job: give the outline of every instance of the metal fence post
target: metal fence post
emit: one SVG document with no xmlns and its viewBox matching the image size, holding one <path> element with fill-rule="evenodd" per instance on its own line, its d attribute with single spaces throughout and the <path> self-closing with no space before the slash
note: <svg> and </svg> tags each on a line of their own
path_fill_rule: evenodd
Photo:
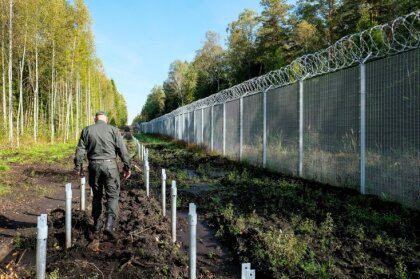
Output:
<svg viewBox="0 0 420 279">
<path fill-rule="evenodd" d="M 214 147 L 214 122 L 213 118 L 214 114 L 214 105 L 212 105 L 211 108 L 211 151 L 213 151 Z"/>
<path fill-rule="evenodd" d="M 303 87 L 304 83 L 302 79 L 300 80 L 299 81 L 299 154 L 298 173 L 301 178 L 303 175 L 303 169 L 304 149 L 304 144 L 303 139 L 304 139 L 303 135 L 304 131 L 304 110 L 303 112 L 304 107 L 303 100 L 304 100 L 303 96 L 304 92 L 304 88 Z"/>
<path fill-rule="evenodd" d="M 171 219 L 172 237 L 172 242 L 175 243 L 176 241 L 176 211 L 177 205 L 176 207 L 177 197 L 177 192 L 176 181 L 172 180 L 171 193 Z"/>
<path fill-rule="evenodd" d="M 242 161 L 243 155 L 243 98 L 241 95 L 240 100 L 240 111 L 239 128 L 239 157 L 240 161 Z"/>
<path fill-rule="evenodd" d="M 190 117 L 190 112 L 187 112 L 188 116 L 187 114 L 187 142 L 189 145 L 190 141 L 190 123 L 191 125 L 190 120 L 191 122 Z"/>
<path fill-rule="evenodd" d="M 223 156 L 227 155 L 226 154 L 226 102 L 224 102 L 223 105 L 223 149 L 222 147 L 223 152 Z"/>
<path fill-rule="evenodd" d="M 200 144 L 202 144 L 203 146 L 204 142 L 204 119 L 203 121 L 204 115 L 204 108 L 201 108 L 201 140 Z"/>
<path fill-rule="evenodd" d="M 365 155 L 366 147 L 366 73 L 365 64 L 363 61 L 360 65 L 360 137 L 359 135 L 360 141 L 360 190 L 361 194 L 365 194 L 365 169 L 366 159 Z"/>
<path fill-rule="evenodd" d="M 86 177 L 82 176 L 84 177 L 81 177 L 80 192 L 80 209 L 81 211 L 85 211 L 85 189 L 86 181 Z"/>
<path fill-rule="evenodd" d="M 189 248 L 189 278 L 191 279 L 195 279 L 196 277 L 196 240 L 197 236 L 196 235 L 197 217 L 196 210 L 196 206 L 194 203 L 190 203 L 189 206 L 189 212 L 188 216 L 189 226 L 189 241 L 190 239 Z"/>
<path fill-rule="evenodd" d="M 71 183 L 67 183 L 66 186 L 66 197 L 65 208 L 66 206 L 65 215 L 65 240 L 66 238 L 65 244 L 65 248 L 67 249 L 71 247 L 72 240 L 71 239 L 71 232 L 72 206 L 72 187 Z"/>
<path fill-rule="evenodd" d="M 165 216 L 166 216 L 166 173 L 165 169 L 162 169 L 162 191 L 161 189 L 162 195 L 162 215 Z"/>
<path fill-rule="evenodd" d="M 37 219 L 37 238 L 36 261 L 36 275 L 37 279 L 45 279 L 46 277 L 46 263 L 47 245 L 48 231 L 47 218 L 47 214 L 41 214 Z"/>
<path fill-rule="evenodd" d="M 270 88 L 270 87 L 263 91 L 263 152 L 262 164 L 264 169 L 266 167 L 267 155 L 267 96 L 266 98 L 267 92 Z"/>
</svg>

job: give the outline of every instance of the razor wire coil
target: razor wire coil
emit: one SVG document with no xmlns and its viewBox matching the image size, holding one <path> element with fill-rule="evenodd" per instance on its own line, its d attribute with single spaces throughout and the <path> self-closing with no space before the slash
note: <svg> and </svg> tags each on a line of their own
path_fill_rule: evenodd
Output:
<svg viewBox="0 0 420 279">
<path fill-rule="evenodd" d="M 296 82 L 300 80 L 332 72 L 349 67 L 353 65 L 411 50 L 418 48 L 420 44 L 420 10 L 397 18 L 391 22 L 373 27 L 364 31 L 346 36 L 340 39 L 332 45 L 315 53 L 304 55 L 292 61 L 290 64 L 261 76 L 255 77 L 229 88 L 179 108 L 173 111 L 141 125 L 146 125 L 155 123 L 185 113 L 237 99 L 245 95 L 263 91 L 272 88 L 285 86 Z"/>
</svg>

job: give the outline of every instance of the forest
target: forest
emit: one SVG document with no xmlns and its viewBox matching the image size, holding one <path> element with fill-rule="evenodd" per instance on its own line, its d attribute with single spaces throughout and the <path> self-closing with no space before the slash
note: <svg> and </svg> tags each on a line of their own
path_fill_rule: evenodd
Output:
<svg viewBox="0 0 420 279">
<path fill-rule="evenodd" d="M 64 0 L 0 0 L 0 109 L 1 113 L 0 128 L 0 144 L 12 146 L 38 142 L 67 142 L 76 140 L 84 126 L 92 124 L 95 111 L 102 110 L 107 111 L 111 125 L 124 125 L 127 120 L 127 110 L 125 100 L 118 90 L 113 80 L 107 77 L 102 61 L 96 56 L 94 37 L 91 29 L 92 23 L 89 12 L 83 0 L 68 1 Z"/>
<path fill-rule="evenodd" d="M 224 44 L 221 43 L 220 35 L 212 31 L 207 32 L 201 48 L 197 50 L 193 61 L 176 60 L 170 64 L 167 79 L 152 88 L 140 113 L 134 118 L 133 123 L 148 121 L 165 114 L 179 107 L 213 94 L 254 77 L 259 76 L 286 65 L 298 57 L 325 48 L 344 36 L 364 30 L 376 25 L 388 22 L 399 16 L 407 14 L 420 8 L 420 3 L 416 1 L 404 0 L 399 1 L 393 0 L 298 0 L 294 6 L 289 4 L 284 0 L 260 0 L 262 10 L 260 14 L 252 10 L 246 9 L 240 13 L 236 20 L 228 24 L 226 29 L 227 38 Z"/>
</svg>

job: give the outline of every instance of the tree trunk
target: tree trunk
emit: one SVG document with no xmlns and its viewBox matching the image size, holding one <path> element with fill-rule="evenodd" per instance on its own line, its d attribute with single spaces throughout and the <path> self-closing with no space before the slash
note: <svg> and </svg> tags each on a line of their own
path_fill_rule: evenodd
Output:
<svg viewBox="0 0 420 279">
<path fill-rule="evenodd" d="M 51 80 L 51 93 L 50 97 L 51 101 L 50 102 L 50 119 L 51 139 L 51 143 L 54 143 L 54 138 L 55 134 L 54 127 L 54 97 L 55 91 L 54 87 L 55 79 L 54 81 L 55 62 L 55 41 L 53 40 L 52 60 Z"/>
<path fill-rule="evenodd" d="M 6 76 L 5 57 L 5 51 L 4 42 L 5 38 L 4 33 L 4 29 L 2 28 L 2 74 L 2 91 L 3 111 L 3 124 L 4 132 L 7 133 L 7 113 L 6 94 Z"/>
<path fill-rule="evenodd" d="M 13 83 L 12 78 L 13 78 L 12 74 L 13 58 L 12 53 L 13 55 L 13 48 L 12 50 L 13 44 L 12 45 L 13 37 L 12 39 L 13 32 L 12 28 L 13 28 L 12 22 L 13 24 L 13 0 L 10 0 L 9 3 L 9 63 L 9 72 L 8 74 L 9 78 L 8 82 L 9 88 L 9 137 L 9 143 L 13 144 L 13 117 L 12 92 L 13 94 L 12 87 Z"/>
<path fill-rule="evenodd" d="M 16 129 L 17 129 L 16 133 L 17 137 L 17 144 L 19 147 L 20 141 L 20 136 L 23 135 L 23 74 L 25 62 L 26 47 L 27 35 L 27 23 L 25 33 L 23 50 L 22 57 L 20 64 L 19 88 L 19 102 L 17 116 Z"/>
<path fill-rule="evenodd" d="M 38 63 L 38 40 L 36 37 L 35 48 L 35 81 L 34 100 L 34 109 L 33 114 L 34 112 L 33 118 L 34 116 L 33 138 L 35 142 L 37 142 L 38 126 L 39 105 L 38 97 L 39 91 L 39 82 Z"/>
</svg>

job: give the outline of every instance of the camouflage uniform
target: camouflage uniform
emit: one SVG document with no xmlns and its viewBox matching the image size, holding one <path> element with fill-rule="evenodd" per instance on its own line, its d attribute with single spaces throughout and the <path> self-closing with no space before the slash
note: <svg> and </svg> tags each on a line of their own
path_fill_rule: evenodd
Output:
<svg viewBox="0 0 420 279">
<path fill-rule="evenodd" d="M 105 190 L 107 201 L 107 210 L 108 218 L 111 216 L 114 221 L 118 215 L 118 205 L 120 189 L 120 180 L 119 173 L 116 161 L 116 155 L 120 157 L 124 165 L 123 170 L 127 172 L 130 168 L 130 158 L 120 133 L 116 127 L 109 125 L 104 121 L 99 120 L 94 124 L 83 129 L 76 151 L 74 162 L 76 171 L 81 171 L 83 160 L 86 152 L 89 163 L 89 183 L 93 192 L 92 211 L 92 215 L 95 221 L 95 226 L 100 218 L 102 211 L 102 204 L 103 190 Z"/>
</svg>

